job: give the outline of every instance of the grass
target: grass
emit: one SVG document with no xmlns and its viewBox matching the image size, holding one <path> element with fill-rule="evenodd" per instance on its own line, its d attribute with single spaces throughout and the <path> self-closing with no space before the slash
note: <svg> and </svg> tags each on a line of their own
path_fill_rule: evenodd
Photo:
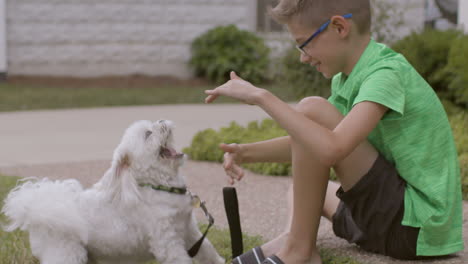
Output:
<svg viewBox="0 0 468 264">
<path fill-rule="evenodd" d="M 207 86 L 191 87 L 185 86 L 164 86 L 155 88 L 149 87 L 141 87 L 132 89 L 123 87 L 112 88 L 108 87 L 85 87 L 81 88 L 59 87 L 50 87 L 30 85 L 21 85 L 4 83 L 0 85 L 0 111 L 12 111 L 27 110 L 50 109 L 77 108 L 114 106 L 140 105 L 190 103 L 198 103 L 203 102 L 204 97 L 203 90 L 210 88 Z"/>
<path fill-rule="evenodd" d="M 16 230 L 16 231 L 9 233 L 3 231 L 3 229 L 0 229 L 0 264 L 38 264 L 39 262 L 33 257 L 29 248 L 29 242 L 27 234 L 24 232 Z M 2 201 L 1 205 L 3 206 L 3 201 L 10 189 L 11 189 L 16 185 L 17 177 L 0 176 L 0 201 Z M 0 213 L 0 222 L 3 226 L 6 220 L 4 215 Z"/>
<path fill-rule="evenodd" d="M 8 233 L 0 229 L 0 264 L 39 264 L 39 261 L 32 256 L 28 240 L 27 233 L 18 230 Z M 208 238 L 216 248 L 220 255 L 224 257 L 228 261 L 230 261 L 231 251 L 231 245 L 229 233 L 229 230 L 221 230 L 213 227 L 208 234 Z M 344 256 L 338 256 L 330 250 L 322 249 L 321 252 L 324 264 L 359 264 L 360 262 Z M 3 206 L 3 201 L 8 193 L 16 184 L 18 177 L 6 176 L 0 175 L 0 201 L 2 201 L 1 205 Z M 244 252 L 265 242 L 258 236 L 251 236 L 244 233 Z M 3 224 L 6 220 L 4 215 L 0 213 L 0 222 Z M 157 264 L 157 262 L 153 261 L 145 264 Z M 202 230 L 204 230 L 205 226 L 201 226 Z"/>
<path fill-rule="evenodd" d="M 180 104 L 203 103 L 205 97 L 204 90 L 213 89 L 217 85 L 198 80 L 185 81 L 175 80 L 168 80 L 152 77 L 134 76 L 136 77 L 114 77 L 87 79 L 67 78 L 45 78 L 34 77 L 12 78 L 6 82 L 0 84 L 0 112 L 48 109 L 80 108 L 99 107 L 141 105 Z M 294 97 L 290 91 L 270 84 L 261 86 L 272 91 L 284 100 L 294 101 Z M 233 103 L 238 101 L 221 96 L 215 103 Z"/>
</svg>

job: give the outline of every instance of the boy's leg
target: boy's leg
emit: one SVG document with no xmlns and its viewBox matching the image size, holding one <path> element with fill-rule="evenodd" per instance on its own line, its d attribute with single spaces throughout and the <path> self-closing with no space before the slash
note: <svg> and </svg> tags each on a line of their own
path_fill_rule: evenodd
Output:
<svg viewBox="0 0 468 264">
<path fill-rule="evenodd" d="M 315 245 L 319 222 L 322 214 L 329 218 L 333 215 L 339 202 L 335 194 L 338 185 L 331 183 L 331 190 L 327 191 L 329 169 L 313 159 L 305 148 L 292 139 L 291 143 L 293 170 L 293 216 L 287 241 L 282 249 L 278 254 L 287 263 L 304 263 L 313 255 L 313 263 L 320 263 Z M 368 141 L 362 143 L 346 158 L 338 163 L 335 169 L 344 190 L 348 190 L 366 174 L 372 166 L 377 157 L 378 153 Z M 302 100 L 296 108 L 310 119 L 330 129 L 334 129 L 343 118 L 340 112 L 324 98 L 313 97 Z"/>
<path fill-rule="evenodd" d="M 346 191 L 352 188 L 369 170 L 373 165 L 379 154 L 377 150 L 366 140 L 363 142 L 352 152 L 347 157 L 336 164 L 333 168 L 339 180 L 339 183 L 330 181 L 328 184 L 322 215 L 331 221 L 334 214 L 340 202 L 339 198 L 335 195 L 340 186 Z M 298 111 L 302 112 L 310 119 L 331 130 L 333 130 L 341 121 L 345 117 L 334 106 L 325 99 L 320 97 L 309 97 L 302 100 L 297 107 Z"/>
</svg>

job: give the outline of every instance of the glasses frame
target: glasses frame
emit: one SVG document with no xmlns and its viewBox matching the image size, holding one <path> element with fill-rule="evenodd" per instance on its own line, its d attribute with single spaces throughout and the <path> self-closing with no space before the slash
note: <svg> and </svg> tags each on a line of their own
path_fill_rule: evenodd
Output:
<svg viewBox="0 0 468 264">
<path fill-rule="evenodd" d="M 309 37 L 306 41 L 299 45 L 296 45 L 296 47 L 302 54 L 307 55 L 308 55 L 306 51 L 304 49 L 305 46 L 309 43 L 318 35 L 326 29 L 331 22 L 331 19 L 328 19 L 320 28 Z M 352 14 L 350 13 L 343 15 L 342 17 L 347 19 L 352 18 Z"/>
</svg>

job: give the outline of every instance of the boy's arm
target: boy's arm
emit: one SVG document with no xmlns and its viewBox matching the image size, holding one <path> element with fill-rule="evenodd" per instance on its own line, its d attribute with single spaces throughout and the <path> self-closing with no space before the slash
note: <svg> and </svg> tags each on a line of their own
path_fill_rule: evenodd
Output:
<svg viewBox="0 0 468 264">
<path fill-rule="evenodd" d="M 291 162 L 290 136 L 283 136 L 285 137 L 276 138 L 268 140 L 253 143 L 245 144 L 240 144 L 241 154 L 242 163 L 267 162 Z"/>
<path fill-rule="evenodd" d="M 370 101 L 365 101 L 355 105 L 352 109 L 337 126 L 334 130 L 330 130 L 309 119 L 269 92 L 265 90 L 256 96 L 256 104 L 269 114 L 282 127 L 286 130 L 291 137 L 305 146 L 316 157 L 324 164 L 330 167 L 347 156 L 362 142 L 366 139 L 369 134 L 376 126 L 388 109 L 387 107 Z"/>
<path fill-rule="evenodd" d="M 351 153 L 359 144 L 365 140 L 370 133 L 376 126 L 388 109 L 389 108 L 374 102 L 366 101 L 356 104 L 344 119 L 336 126 L 334 130 L 330 130 L 309 119 L 275 96 L 268 91 L 254 86 L 248 82 L 244 81 L 233 72 L 231 72 L 231 80 L 224 84 L 212 90 L 206 90 L 205 92 L 208 96 L 205 100 L 206 103 L 210 103 L 220 96 L 228 96 L 250 104 L 258 105 L 266 112 L 282 127 L 288 132 L 289 136 L 307 148 L 310 153 L 318 159 L 323 164 L 331 167 Z"/>
</svg>

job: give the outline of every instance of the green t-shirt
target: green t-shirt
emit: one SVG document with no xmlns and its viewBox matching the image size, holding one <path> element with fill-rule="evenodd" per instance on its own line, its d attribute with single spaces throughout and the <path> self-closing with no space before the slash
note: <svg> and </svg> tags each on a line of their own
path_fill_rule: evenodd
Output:
<svg viewBox="0 0 468 264">
<path fill-rule="evenodd" d="M 348 77 L 341 73 L 334 76 L 332 82 L 332 94 L 328 100 L 345 116 L 355 104 L 364 101 L 371 101 L 386 106 L 389 110 L 368 137 L 372 145 L 389 161 L 395 165 L 400 175 L 407 183 L 404 202 L 405 206 L 403 225 L 420 228 L 417 246 L 417 254 L 423 256 L 444 255 L 463 250 L 462 227 L 462 201 L 459 165 L 454 141 L 448 118 L 440 101 L 430 86 L 403 57 L 386 46 L 371 40 L 352 72 Z"/>
</svg>

